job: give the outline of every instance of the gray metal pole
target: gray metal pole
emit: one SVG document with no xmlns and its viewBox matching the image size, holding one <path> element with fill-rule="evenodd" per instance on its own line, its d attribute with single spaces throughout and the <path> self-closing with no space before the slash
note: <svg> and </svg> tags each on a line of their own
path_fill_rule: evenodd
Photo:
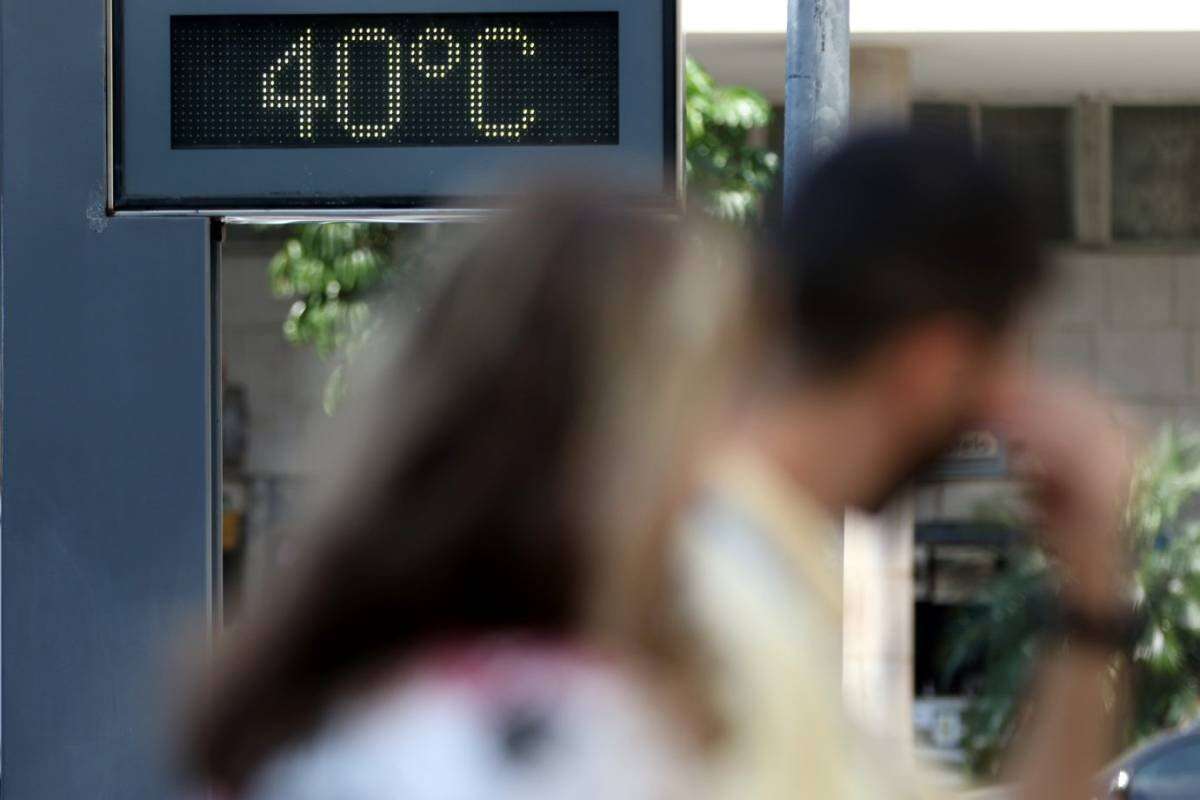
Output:
<svg viewBox="0 0 1200 800">
<path fill-rule="evenodd" d="M 831 147 L 846 130 L 849 114 L 850 88 L 850 60 L 848 0 L 789 0 L 784 156 L 784 207 L 789 208 L 813 159 Z"/>
<path fill-rule="evenodd" d="M 784 151 L 784 224 L 806 174 L 815 159 L 834 145 L 848 127 L 850 95 L 850 60 L 848 0 L 789 0 Z"/>
</svg>

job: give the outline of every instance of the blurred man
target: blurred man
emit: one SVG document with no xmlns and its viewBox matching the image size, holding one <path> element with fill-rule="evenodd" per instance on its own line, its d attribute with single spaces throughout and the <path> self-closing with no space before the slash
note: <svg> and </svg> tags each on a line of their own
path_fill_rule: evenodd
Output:
<svg viewBox="0 0 1200 800">
<path fill-rule="evenodd" d="M 840 607 L 837 524 L 844 508 L 879 509 L 970 425 L 984 424 L 1008 434 L 1039 468 L 1033 482 L 1046 544 L 1058 557 L 1064 579 L 1059 634 L 1073 643 L 1043 666 L 1019 771 L 1020 797 L 1050 800 L 1089 796 L 1089 778 L 1108 754 L 1114 729 L 1104 701 L 1108 666 L 1130 627 L 1120 600 L 1121 563 L 1117 532 L 1127 481 L 1123 448 L 1104 413 L 1088 398 L 1035 386 L 1011 346 L 1016 321 L 1046 276 L 1032 219 L 999 172 L 964 146 L 897 133 L 878 133 L 850 142 L 815 170 L 785 221 L 787 233 L 776 295 L 786 298 L 787 326 L 781 353 L 734 424 L 685 540 L 691 595 L 702 632 L 719 660 L 717 677 L 721 710 L 730 727 L 716 777 L 721 796 L 733 798 L 884 798 L 924 796 L 889 772 L 844 720 L 838 674 Z"/>
</svg>

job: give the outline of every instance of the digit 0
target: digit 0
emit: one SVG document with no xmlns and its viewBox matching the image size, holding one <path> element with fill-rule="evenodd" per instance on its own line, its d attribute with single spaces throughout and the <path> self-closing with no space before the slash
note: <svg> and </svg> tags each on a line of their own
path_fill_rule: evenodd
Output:
<svg viewBox="0 0 1200 800">
<path fill-rule="evenodd" d="M 355 139 L 383 139 L 400 123 L 402 107 L 402 90 L 401 85 L 403 57 L 401 44 L 383 28 L 353 28 L 339 42 L 336 49 L 336 86 L 335 101 L 337 121 Z M 360 43 L 386 43 L 386 62 L 387 98 L 386 123 L 358 123 L 351 120 L 350 99 L 350 49 Z"/>
</svg>

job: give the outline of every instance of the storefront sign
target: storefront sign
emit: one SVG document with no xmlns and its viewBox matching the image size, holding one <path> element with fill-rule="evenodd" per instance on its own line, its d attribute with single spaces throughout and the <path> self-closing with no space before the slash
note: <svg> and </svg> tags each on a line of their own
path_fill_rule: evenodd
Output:
<svg viewBox="0 0 1200 800">
<path fill-rule="evenodd" d="M 935 464 L 928 477 L 932 479 L 981 479 L 1006 477 L 1008 472 L 1007 450 L 1003 439 L 995 433 L 983 429 L 964 433 L 949 451 Z"/>
</svg>

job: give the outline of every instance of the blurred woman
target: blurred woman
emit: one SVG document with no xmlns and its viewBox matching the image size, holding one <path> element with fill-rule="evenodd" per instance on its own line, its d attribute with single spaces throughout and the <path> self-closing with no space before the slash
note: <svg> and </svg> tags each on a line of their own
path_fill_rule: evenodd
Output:
<svg viewBox="0 0 1200 800">
<path fill-rule="evenodd" d="M 686 498 L 693 453 L 719 404 L 741 340 L 743 286 L 735 268 L 664 221 L 624 216 L 567 194 L 550 194 L 492 227 L 454 266 L 394 362 L 386 365 L 339 485 L 305 524 L 306 558 L 278 583 L 274 600 L 232 634 L 189 721 L 184 757 L 193 778 L 239 800 L 369 799 L 610 798 L 661 800 L 704 797 L 690 766 L 706 726 L 702 671 L 683 625 L 667 567 L 675 505 Z"/>
</svg>

